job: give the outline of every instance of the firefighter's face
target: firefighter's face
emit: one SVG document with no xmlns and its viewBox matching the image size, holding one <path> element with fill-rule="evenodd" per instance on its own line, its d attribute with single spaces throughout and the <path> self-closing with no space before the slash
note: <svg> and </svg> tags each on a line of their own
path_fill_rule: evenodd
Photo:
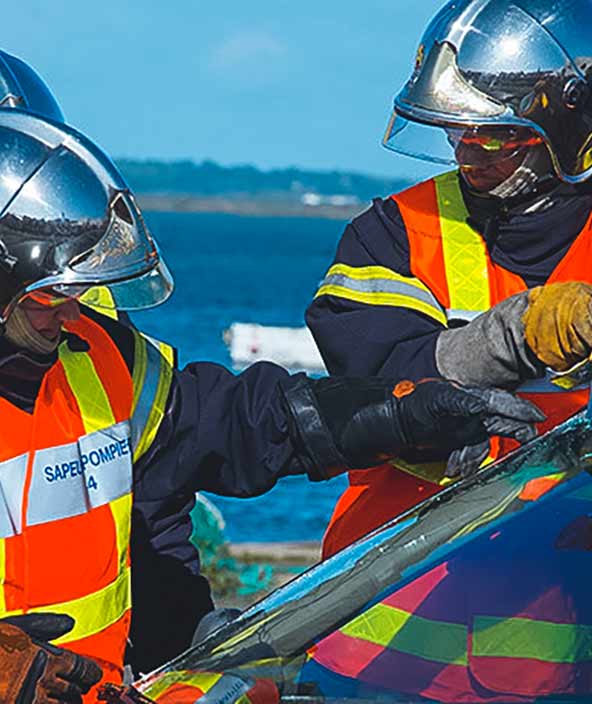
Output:
<svg viewBox="0 0 592 704">
<path fill-rule="evenodd" d="M 80 316 L 80 310 L 78 301 L 74 298 L 69 298 L 55 299 L 51 301 L 40 300 L 37 296 L 28 296 L 21 301 L 19 305 L 25 313 L 32 327 L 39 333 L 49 340 L 55 340 L 60 334 L 62 326 L 65 322 L 78 320 Z"/>
<path fill-rule="evenodd" d="M 463 177 L 473 189 L 483 192 L 490 191 L 508 179 L 523 162 L 530 150 L 542 144 L 542 139 L 526 128 L 482 128 L 456 129 L 447 131 L 448 138 L 454 149 L 456 159 Z"/>
</svg>

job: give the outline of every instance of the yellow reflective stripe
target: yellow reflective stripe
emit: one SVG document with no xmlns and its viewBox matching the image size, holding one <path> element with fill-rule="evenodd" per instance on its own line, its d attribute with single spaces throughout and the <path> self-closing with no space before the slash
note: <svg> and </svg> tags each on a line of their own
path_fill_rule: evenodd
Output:
<svg viewBox="0 0 592 704">
<path fill-rule="evenodd" d="M 165 343 L 160 342 L 159 344 L 160 352 L 171 367 L 174 367 L 175 352 L 173 347 Z"/>
<path fill-rule="evenodd" d="M 143 374 L 139 373 L 133 377 L 139 385 L 134 390 L 135 407 L 132 416 L 132 441 L 134 452 L 134 461 L 138 460 L 150 447 L 155 437 L 165 412 L 169 392 L 172 380 L 173 367 L 169 360 L 173 360 L 174 353 L 172 349 L 164 343 L 154 340 L 143 340 L 146 357 L 146 368 Z"/>
<path fill-rule="evenodd" d="M 468 629 L 464 625 L 432 620 L 415 615 L 398 608 L 380 603 L 356 618 L 340 630 L 344 635 L 367 641 L 386 648 L 437 662 L 458 665 L 466 665 L 468 661 L 467 652 Z"/>
<path fill-rule="evenodd" d="M 5 585 L 6 573 L 6 548 L 5 539 L 0 539 L 0 614 L 5 613 L 6 609 Z"/>
<path fill-rule="evenodd" d="M 148 421 L 141 440 L 140 445 L 148 449 L 152 443 L 165 413 L 166 405 L 172 380 L 172 374 L 173 370 L 171 365 L 167 360 L 167 354 L 166 350 L 172 349 L 164 343 L 158 342 L 160 357 L 160 372 L 157 390 Z"/>
<path fill-rule="evenodd" d="M 38 613 L 49 612 L 69 615 L 75 619 L 75 625 L 72 631 L 61 637 L 52 641 L 55 644 L 59 645 L 80 640 L 100 632 L 118 621 L 131 607 L 131 569 L 127 567 L 116 580 L 102 589 L 89 595 L 65 602 L 35 607 L 28 609 L 27 613 Z M 2 615 L 7 616 L 22 614 L 24 610 L 14 610 Z"/>
<path fill-rule="evenodd" d="M 474 619 L 472 642 L 472 652 L 474 656 L 487 657 L 502 657 L 528 659 L 558 663 L 571 663 L 592 661 L 592 625 L 562 624 L 519 617 L 513 618 L 500 618 L 480 616 Z"/>
<path fill-rule="evenodd" d="M 370 305 L 381 305 L 414 309 L 446 325 L 446 316 L 442 308 L 427 286 L 417 278 L 403 276 L 385 267 L 377 266 L 353 267 L 343 264 L 335 264 L 328 271 L 323 282 L 317 292 L 315 298 L 325 295 L 330 295 Z"/>
<path fill-rule="evenodd" d="M 468 214 L 459 185 L 457 171 L 438 176 L 434 179 L 440 218 L 443 253 L 450 300 L 450 309 L 464 311 L 484 311 L 490 308 L 490 292 L 485 243 L 479 234 L 465 222 Z"/>
<path fill-rule="evenodd" d="M 109 503 L 115 526 L 117 546 L 119 571 L 123 572 L 127 566 L 130 541 L 132 503 L 132 494 L 129 493 Z"/>
<path fill-rule="evenodd" d="M 87 290 L 80 298 L 80 302 L 102 314 L 116 320 L 118 319 L 118 314 L 112 294 L 110 290 L 107 286 L 96 286 Z"/>
<path fill-rule="evenodd" d="M 218 673 L 197 673 L 190 671 L 179 670 L 171 672 L 163 675 L 154 685 L 148 687 L 143 693 L 145 695 L 156 701 L 163 694 L 172 686 L 179 683 L 197 687 L 205 693 L 213 687 L 220 679 L 222 675 Z"/>
<path fill-rule="evenodd" d="M 62 343 L 59 348 L 59 358 L 62 363 L 69 385 L 75 395 L 80 411 L 85 431 L 89 433 L 115 425 L 116 421 L 107 394 L 102 384 L 89 354 L 84 352 L 71 353 L 66 343 Z"/>
<path fill-rule="evenodd" d="M 135 330 L 133 330 L 134 338 L 134 364 L 132 376 L 133 392 L 133 396 L 132 415 L 135 411 L 144 382 L 147 366 L 147 353 L 146 349 L 147 341 Z"/>
</svg>

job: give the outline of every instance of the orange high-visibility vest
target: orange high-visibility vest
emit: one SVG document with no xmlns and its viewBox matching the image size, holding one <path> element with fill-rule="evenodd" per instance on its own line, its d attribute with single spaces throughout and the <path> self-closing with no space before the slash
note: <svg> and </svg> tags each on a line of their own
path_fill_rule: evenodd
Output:
<svg viewBox="0 0 592 704">
<path fill-rule="evenodd" d="M 65 327 L 87 343 L 88 351 L 72 351 L 66 342 L 60 343 L 58 360 L 43 378 L 33 412 L 29 414 L 0 397 L 0 616 L 34 612 L 67 613 L 77 621 L 73 630 L 54 643 L 99 661 L 104 670 L 104 680 L 120 681 L 131 610 L 130 539 L 133 464 L 150 446 L 162 418 L 172 376 L 172 349 L 136 334 L 133 376 L 114 342 L 101 325 L 83 314 L 79 320 Z M 95 689 L 84 700 L 95 702 Z"/>
<path fill-rule="evenodd" d="M 444 320 L 459 319 L 470 320 L 510 296 L 527 289 L 521 277 L 492 262 L 481 235 L 467 224 L 467 212 L 456 171 L 439 176 L 392 196 L 398 206 L 408 234 L 411 270 L 417 285 L 417 300 L 401 303 L 408 307 L 425 306 L 426 291 L 433 303 L 425 310 L 435 318 Z M 338 502 L 323 540 L 323 557 L 327 557 L 424 499 L 438 492 L 441 488 L 438 484 L 406 474 L 414 468 L 399 463 L 404 471 L 385 465 L 372 470 L 350 472 L 350 484 Z M 571 416 L 586 404 L 588 397 L 588 389 L 565 391 L 545 380 L 534 380 L 521 386 L 518 393 L 539 405 L 548 419 L 537 427 L 542 432 Z M 592 256 L 592 216 L 549 278 L 548 283 L 577 280 L 592 283 Z M 494 443 L 494 455 L 498 457 L 517 445 L 502 439 Z"/>
</svg>

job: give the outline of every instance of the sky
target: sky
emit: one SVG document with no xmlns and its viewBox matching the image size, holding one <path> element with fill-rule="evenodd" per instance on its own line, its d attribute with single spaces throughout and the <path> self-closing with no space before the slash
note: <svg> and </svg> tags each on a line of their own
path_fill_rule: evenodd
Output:
<svg viewBox="0 0 592 704">
<path fill-rule="evenodd" d="M 60 102 L 69 122 L 99 143 L 113 157 L 203 160 L 207 158 L 229 165 L 250 163 L 264 169 L 290 167 L 351 170 L 388 176 L 416 176 L 424 173 L 420 162 L 387 152 L 380 145 L 394 95 L 409 77 L 423 29 L 444 0 L 237 0 L 102 0 L 95 2 L 76 0 L 23 0 L 3 6 L 3 49 L 26 60 L 42 74 Z"/>
</svg>

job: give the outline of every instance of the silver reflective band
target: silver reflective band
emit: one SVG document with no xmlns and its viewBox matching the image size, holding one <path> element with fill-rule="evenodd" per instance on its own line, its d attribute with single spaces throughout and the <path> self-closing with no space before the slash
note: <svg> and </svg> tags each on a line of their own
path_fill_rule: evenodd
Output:
<svg viewBox="0 0 592 704">
<path fill-rule="evenodd" d="M 129 421 L 124 421 L 108 428 L 83 436 L 77 442 L 37 451 L 34 458 L 32 479 L 28 499 L 27 525 L 35 525 L 79 515 L 115 500 L 131 492 L 132 488 L 132 458 Z"/>
<path fill-rule="evenodd" d="M 350 277 L 344 274 L 328 274 L 322 282 L 321 287 L 328 286 L 340 286 L 355 291 L 373 293 L 392 293 L 412 297 L 436 308 L 440 309 L 441 307 L 436 298 L 428 291 L 420 289 L 418 286 L 390 279 L 373 278 L 359 279 Z"/>
<path fill-rule="evenodd" d="M 448 321 L 453 320 L 458 320 L 463 321 L 470 322 L 485 312 L 485 310 L 471 311 L 473 310 L 447 309 L 446 312 L 446 316 Z"/>
<path fill-rule="evenodd" d="M 22 527 L 22 507 L 28 455 L 23 454 L 15 458 L 0 463 L 0 538 L 12 537 L 21 533 Z"/>
<path fill-rule="evenodd" d="M 141 383 L 141 391 L 131 419 L 131 443 L 136 461 L 140 457 L 136 455 L 140 446 L 141 439 L 146 428 L 156 399 L 161 375 L 161 366 L 167 362 L 157 347 L 159 343 L 148 336 L 142 334 L 139 339 L 146 351 L 146 371 Z"/>
</svg>

